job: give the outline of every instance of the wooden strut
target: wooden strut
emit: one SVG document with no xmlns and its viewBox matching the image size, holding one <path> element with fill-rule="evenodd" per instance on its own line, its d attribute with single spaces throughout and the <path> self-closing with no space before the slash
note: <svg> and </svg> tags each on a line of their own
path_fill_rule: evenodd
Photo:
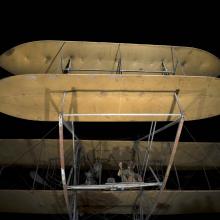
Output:
<svg viewBox="0 0 220 220">
<path fill-rule="evenodd" d="M 75 142 L 75 138 L 74 125 L 72 120 L 72 140 L 73 156 L 73 164 L 74 168 L 73 166 L 74 171 L 73 182 L 74 185 L 77 185 L 77 152 Z M 78 220 L 77 207 L 77 192 L 78 191 L 74 190 L 73 195 L 74 196 L 73 201 L 73 218 L 70 220 L 74 219 L 72 220 Z"/>
<path fill-rule="evenodd" d="M 163 190 L 164 190 L 168 179 L 170 173 L 171 167 L 173 163 L 177 149 L 181 133 L 184 121 L 184 116 L 182 116 L 180 121 L 179 124 L 175 140 L 172 150 L 168 165 L 165 175 L 162 187 L 160 188 Z"/>
<path fill-rule="evenodd" d="M 64 149 L 63 136 L 63 117 L 61 113 L 59 116 L 59 139 L 60 159 L 61 171 L 61 175 L 63 187 L 64 198 L 66 203 L 67 208 L 69 216 L 69 219 L 71 219 L 71 211 L 68 196 L 66 180 L 65 167 Z"/>
<path fill-rule="evenodd" d="M 166 186 L 170 172 L 172 165 L 174 161 L 175 156 L 177 149 L 180 137 L 183 126 L 184 120 L 184 115 L 182 114 L 178 127 L 175 139 L 171 153 L 171 154 L 166 171 L 161 188 L 160 189 L 159 193 L 153 206 L 150 212 L 146 218 L 146 220 L 150 220 L 149 219 L 153 213 L 156 208 L 159 201 L 160 197 Z"/>
<path fill-rule="evenodd" d="M 72 220 L 78 220 L 77 207 L 77 203 L 76 205 L 77 199 L 77 193 L 74 189 L 73 211 L 70 205 L 70 203 L 68 195 L 68 187 L 71 176 L 71 174 L 70 174 L 67 182 L 66 182 L 65 163 L 64 149 L 63 134 L 63 124 L 64 122 L 62 113 L 60 113 L 59 116 L 59 136 L 60 152 L 60 156 L 61 172 L 61 176 L 62 180 L 64 197 L 66 204 L 67 209 L 68 211 L 69 219 Z M 74 165 L 73 163 L 74 169 L 74 179 L 73 181 L 74 185 L 77 185 L 76 176 L 76 152 L 74 139 L 75 139 L 73 124 L 72 122 L 72 132 L 71 130 L 72 135 L 73 153 L 73 157 Z"/>
<path fill-rule="evenodd" d="M 178 145 L 181 133 L 184 121 L 184 114 L 183 109 L 182 109 L 179 101 L 178 98 L 177 91 L 175 94 L 174 92 L 175 99 L 178 106 L 179 110 L 181 114 L 181 116 L 177 131 L 174 143 L 171 154 L 168 165 L 164 178 L 162 188 L 161 186 L 161 190 L 164 190 L 169 176 L 172 165 L 174 161 L 174 160 Z"/>
</svg>

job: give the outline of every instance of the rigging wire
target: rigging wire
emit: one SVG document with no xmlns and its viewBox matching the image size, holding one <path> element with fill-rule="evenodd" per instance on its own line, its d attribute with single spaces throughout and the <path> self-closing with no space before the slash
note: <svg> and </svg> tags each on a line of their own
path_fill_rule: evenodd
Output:
<svg viewBox="0 0 220 220">
<path fill-rule="evenodd" d="M 192 134 L 189 130 L 184 124 L 183 126 L 184 128 L 187 132 L 193 141 L 193 142 L 197 143 L 197 146 L 200 147 L 200 146 L 193 135 Z M 204 160 L 208 157 L 207 153 L 205 152 L 204 151 L 201 147 L 200 150 L 201 148 L 204 154 L 204 158 L 201 160 L 201 159 L 197 161 L 201 161 L 202 162 Z M 214 167 L 219 174 L 220 174 L 220 172 L 219 168 L 215 166 L 211 160 L 210 159 L 210 164 L 211 162 L 213 169 Z M 188 157 L 189 156 L 193 159 L 194 159 L 189 153 Z"/>
<path fill-rule="evenodd" d="M 38 175 L 39 164 L 41 157 L 43 149 L 43 145 L 42 143 L 40 151 L 39 156 L 36 167 L 34 178 L 32 186 L 32 189 L 34 189 L 37 175 Z"/>
<path fill-rule="evenodd" d="M 48 131 L 41 139 L 41 140 L 32 146 L 27 150 L 25 151 L 20 155 L 11 163 L 10 164 L 5 166 L 1 168 L 1 173 L 3 170 L 4 169 L 14 165 L 17 161 L 21 160 L 25 155 L 34 149 L 43 142 L 43 141 L 49 134 L 53 132 L 58 125 L 57 123 L 53 128 Z"/>
</svg>

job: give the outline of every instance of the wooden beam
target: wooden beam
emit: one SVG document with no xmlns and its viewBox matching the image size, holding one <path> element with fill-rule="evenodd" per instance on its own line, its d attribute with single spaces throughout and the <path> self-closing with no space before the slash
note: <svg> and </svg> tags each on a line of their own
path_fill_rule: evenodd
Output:
<svg viewBox="0 0 220 220">
<path fill-rule="evenodd" d="M 36 166 L 37 162 L 41 166 L 47 166 L 52 162 L 59 166 L 59 141 L 55 139 L 47 139 L 43 140 L 37 139 L 0 139 L 0 164 L 6 166 L 12 164 L 19 166 Z M 175 164 L 178 169 L 201 169 L 202 167 L 206 167 L 206 169 L 212 169 L 215 167 L 220 167 L 219 153 L 220 143 L 196 142 L 180 142 L 175 157 Z M 100 156 L 100 146 L 102 146 L 102 155 L 103 169 L 118 169 L 118 164 L 114 161 L 123 161 L 127 162 L 133 159 L 134 155 L 134 141 L 117 141 L 95 140 L 81 140 L 80 142 L 83 147 L 83 154 L 89 155 L 88 156 L 92 162 L 94 159 L 94 154 L 98 159 Z M 151 166 L 155 166 L 159 163 L 165 166 L 167 163 L 170 153 L 170 147 L 173 142 L 153 142 L 153 144 L 149 162 Z M 72 140 L 64 140 L 64 149 L 65 155 L 72 155 Z M 140 152 L 140 160 L 143 161 L 146 144 L 146 142 L 142 141 L 138 143 L 138 149 Z M 71 166 L 72 162 L 66 157 L 66 165 Z M 83 160 L 81 163 L 82 168 L 86 166 Z M 42 150 L 41 156 L 39 159 L 41 148 Z"/>
<path fill-rule="evenodd" d="M 62 190 L 57 191 L 45 190 L 0 190 L 0 212 L 17 213 L 47 214 L 63 214 L 68 212 L 65 207 L 65 203 Z M 203 213 L 216 213 L 220 212 L 220 202 L 219 204 L 220 190 L 215 190 L 203 191 L 199 190 L 193 191 L 178 191 L 174 190 L 170 191 L 165 190 L 162 195 L 160 202 L 155 210 L 155 214 L 160 215 L 165 215 Z M 121 191 L 111 192 L 113 191 L 106 192 L 96 191 L 88 192 L 78 192 L 79 210 L 81 214 L 85 213 L 90 214 L 132 214 L 132 207 L 139 191 Z M 145 202 L 143 203 L 144 213 L 147 214 L 149 210 L 149 206 L 151 206 L 158 192 L 156 191 L 143 191 L 143 197 Z"/>
</svg>

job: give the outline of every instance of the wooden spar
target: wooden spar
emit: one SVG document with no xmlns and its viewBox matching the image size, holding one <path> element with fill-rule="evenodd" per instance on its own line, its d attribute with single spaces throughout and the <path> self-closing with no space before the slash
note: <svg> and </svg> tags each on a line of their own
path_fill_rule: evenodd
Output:
<svg viewBox="0 0 220 220">
<path fill-rule="evenodd" d="M 59 141 L 54 139 L 44 139 L 43 141 L 39 139 L 0 139 L 0 164 L 6 166 L 13 163 L 13 165 L 20 166 L 35 166 L 39 157 L 39 149 L 43 148 L 43 152 L 48 152 L 41 155 L 41 160 L 38 162 L 40 167 L 47 166 L 53 159 L 53 162 L 57 161 L 57 167 L 59 162 Z M 211 169 L 214 167 L 220 167 L 219 152 L 220 143 L 196 142 L 179 142 L 175 158 L 175 164 L 178 169 L 200 169 L 204 166 L 207 169 Z M 117 161 L 124 161 L 126 162 L 132 159 L 134 143 L 133 141 L 88 140 L 80 140 L 84 153 L 88 155 L 89 158 L 92 158 L 93 153 L 98 156 L 100 153 L 100 144 L 102 147 L 102 153 L 103 169 L 109 169 L 118 170 L 118 164 L 108 158 L 112 157 Z M 164 167 L 170 153 L 170 148 L 171 142 L 157 142 L 155 141 L 151 152 L 150 163 L 149 165 L 154 166 L 160 161 Z M 142 141 L 138 143 L 138 148 L 140 152 L 140 160 L 143 161 L 144 153 L 146 145 L 146 142 Z M 64 140 L 64 151 L 67 153 L 72 151 L 72 140 Z M 66 166 L 71 166 L 73 161 L 66 160 L 65 162 Z M 81 167 L 86 167 L 82 161 Z M 21 154 L 23 157 L 19 160 Z"/>
<path fill-rule="evenodd" d="M 67 214 L 62 190 L 0 190 L 0 212 L 11 213 L 55 214 Z M 165 190 L 162 194 L 160 204 L 155 211 L 155 215 L 165 215 L 203 213 L 220 213 L 220 205 L 219 200 L 220 194 L 220 190 L 193 190 L 187 191 Z M 100 191 L 84 192 L 79 192 L 78 198 L 79 204 L 79 209 L 80 213 L 97 214 L 132 214 L 132 207 L 139 191 L 133 191 L 112 191 L 104 192 Z M 149 213 L 149 205 L 151 205 L 157 195 L 157 190 L 149 190 L 143 192 L 143 198 L 148 202 L 143 203 L 144 213 Z"/>
</svg>

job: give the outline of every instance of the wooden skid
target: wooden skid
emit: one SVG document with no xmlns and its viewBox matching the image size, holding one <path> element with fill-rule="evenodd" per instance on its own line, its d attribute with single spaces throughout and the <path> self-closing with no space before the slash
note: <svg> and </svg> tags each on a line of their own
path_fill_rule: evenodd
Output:
<svg viewBox="0 0 220 220">
<path fill-rule="evenodd" d="M 122 70 L 131 70 L 148 71 L 142 74 L 148 74 L 154 72 L 157 74 L 162 74 L 157 72 L 162 70 L 162 61 L 166 70 L 173 72 L 177 75 L 198 75 L 217 76 L 220 72 L 220 62 L 218 58 L 207 52 L 196 48 L 172 46 L 133 44 L 117 43 L 113 43 L 61 41 L 36 41 L 19 45 L 9 50 L 0 56 L 0 66 L 4 68 L 8 71 L 14 74 L 47 73 L 61 73 L 69 61 L 70 60 L 71 68 L 75 70 L 108 70 L 110 71 L 100 73 L 115 73 L 119 68 Z M 94 71 L 84 71 L 84 73 L 98 73 Z M 131 72 L 124 72 L 124 74 L 133 73 Z"/>
<path fill-rule="evenodd" d="M 123 75 L 78 75 L 70 74 L 66 75 L 58 74 L 34 74 L 30 75 L 18 75 L 0 80 L 0 111 L 7 114 L 24 119 L 44 121 L 57 121 L 59 113 L 63 110 L 64 113 L 93 114 L 107 114 L 111 113 L 122 114 L 147 114 L 179 113 L 179 109 L 174 98 L 174 92 L 178 90 L 180 103 L 185 114 L 185 120 L 193 120 L 205 118 L 218 115 L 220 112 L 220 79 L 211 77 L 170 76 Z M 66 117 L 65 120 L 86 121 L 158 121 L 169 121 L 176 120 L 177 116 L 138 116 L 91 116 L 90 117 L 84 116 Z M 66 94 L 64 105 L 63 98 L 64 91 L 68 91 Z"/>
<path fill-rule="evenodd" d="M 0 190 L 0 212 L 17 213 L 51 214 L 60 214 L 67 213 L 63 196 L 63 191 L 39 190 Z M 208 191 L 200 191 L 164 191 L 160 197 L 160 201 L 154 213 L 154 214 L 159 215 L 189 214 L 197 213 L 216 213 L 220 212 L 220 202 L 219 204 L 220 191 L 216 191 L 212 190 Z M 90 214 L 132 214 L 134 203 L 140 191 L 130 191 L 104 192 L 98 191 L 88 192 L 78 192 L 78 200 L 79 210 L 81 214 L 87 213 Z M 143 208 L 144 213 L 148 213 L 154 202 L 158 193 L 157 191 L 143 191 Z"/>
<path fill-rule="evenodd" d="M 52 139 L 38 140 L 40 139 L 2 139 L 0 142 L 0 165 L 2 166 L 10 164 L 21 166 L 36 166 L 36 165 L 49 167 L 52 164 L 58 167 L 60 166 L 59 153 L 59 144 L 58 140 Z M 80 143 L 82 147 L 82 156 L 86 154 L 90 161 L 95 161 L 96 158 L 101 158 L 103 169 L 107 169 L 118 170 L 118 164 L 120 161 L 127 162 L 132 161 L 137 162 L 138 153 L 134 153 L 139 150 L 139 157 L 140 161 L 143 161 L 146 148 L 146 142 L 143 141 L 136 144 L 132 141 L 108 141 L 82 140 Z M 180 142 L 178 148 L 175 158 L 175 164 L 178 169 L 187 169 L 185 170 L 200 169 L 206 166 L 206 169 L 212 169 L 216 167 L 220 167 L 219 153 L 220 143 Z M 172 142 L 153 142 L 152 149 L 150 154 L 149 165 L 155 167 L 159 164 L 167 167 L 167 162 L 170 155 L 170 146 L 172 146 Z M 72 166 L 72 140 L 64 140 L 65 154 L 65 162 L 67 166 Z M 88 169 L 88 164 L 82 159 L 81 164 L 81 169 Z"/>
</svg>

